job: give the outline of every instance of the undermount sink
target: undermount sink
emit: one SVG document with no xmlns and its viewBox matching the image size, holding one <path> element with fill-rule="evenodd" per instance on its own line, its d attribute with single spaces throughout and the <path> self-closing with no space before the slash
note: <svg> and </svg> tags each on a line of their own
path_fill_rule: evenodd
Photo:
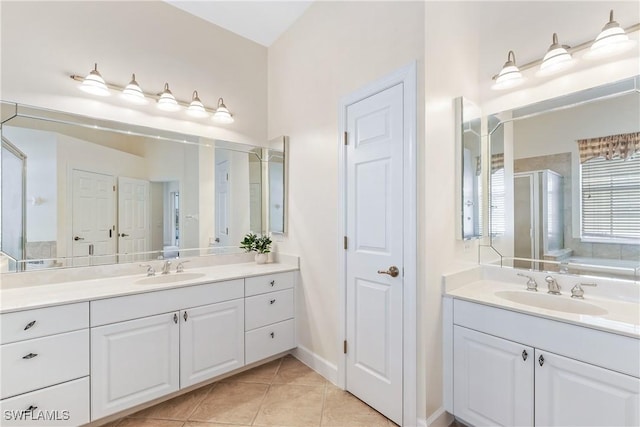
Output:
<svg viewBox="0 0 640 427">
<path fill-rule="evenodd" d="M 134 283 L 143 285 L 148 284 L 162 284 L 169 283 L 178 282 L 196 279 L 204 277 L 206 275 L 203 273 L 173 273 L 175 274 L 170 274 L 147 277 L 143 279 L 138 280 Z"/>
<path fill-rule="evenodd" d="M 545 309 L 569 313 L 589 315 L 604 315 L 609 312 L 601 307 L 584 301 L 572 299 L 566 296 L 552 295 L 544 293 L 538 293 L 523 291 L 498 291 L 494 294 L 500 298 L 513 302 Z"/>
</svg>

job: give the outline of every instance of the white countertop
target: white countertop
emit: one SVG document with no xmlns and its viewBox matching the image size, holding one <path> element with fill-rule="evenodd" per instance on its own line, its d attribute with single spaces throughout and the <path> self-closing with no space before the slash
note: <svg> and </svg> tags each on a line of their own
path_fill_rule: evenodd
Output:
<svg viewBox="0 0 640 427">
<path fill-rule="evenodd" d="M 618 299 L 608 298 L 598 295 L 590 294 L 591 288 L 585 287 L 585 293 L 584 302 L 598 306 L 607 310 L 607 314 L 601 315 L 586 315 L 540 308 L 526 304 L 516 303 L 500 297 L 494 293 L 501 291 L 519 291 L 526 292 L 524 284 L 505 282 L 493 279 L 480 279 L 445 291 L 444 295 L 450 297 L 531 315 L 574 324 L 613 333 L 624 335 L 635 338 L 640 338 L 640 304 L 636 301 L 629 299 Z M 563 288 L 562 295 L 550 296 L 550 298 L 562 298 L 571 300 L 570 292 Z M 547 288 L 541 287 L 537 293 L 546 294 Z"/>
<path fill-rule="evenodd" d="M 201 273 L 205 275 L 196 279 L 156 284 L 137 284 L 134 282 L 147 278 L 145 273 L 140 274 L 64 282 L 32 286 L 20 286 L 0 290 L 0 313 L 87 301 L 175 288 L 269 274 L 299 270 L 296 265 L 283 263 L 256 264 L 255 262 L 250 262 L 191 268 L 186 267 L 184 273 L 169 273 L 174 276 L 191 273 Z"/>
</svg>

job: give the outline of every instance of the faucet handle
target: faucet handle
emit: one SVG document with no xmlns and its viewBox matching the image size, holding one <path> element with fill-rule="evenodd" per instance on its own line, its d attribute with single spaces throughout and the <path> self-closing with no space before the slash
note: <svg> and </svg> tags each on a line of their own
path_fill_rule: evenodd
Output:
<svg viewBox="0 0 640 427">
<path fill-rule="evenodd" d="M 527 285 L 526 283 L 527 287 L 526 290 L 531 291 L 537 291 L 537 283 L 533 277 L 521 273 L 517 273 L 518 276 L 524 277 L 528 278 Z"/>
<path fill-rule="evenodd" d="M 184 263 L 190 262 L 190 260 L 183 260 L 178 263 L 176 267 L 176 273 L 180 273 L 184 271 Z"/>
<path fill-rule="evenodd" d="M 140 264 L 140 267 L 144 267 L 147 268 L 147 276 L 155 276 L 156 272 L 153 266 L 148 264 Z"/>
<path fill-rule="evenodd" d="M 573 298 L 584 299 L 584 290 L 581 286 L 590 286 L 595 287 L 598 285 L 594 283 L 577 283 L 571 290 L 571 297 Z"/>
</svg>

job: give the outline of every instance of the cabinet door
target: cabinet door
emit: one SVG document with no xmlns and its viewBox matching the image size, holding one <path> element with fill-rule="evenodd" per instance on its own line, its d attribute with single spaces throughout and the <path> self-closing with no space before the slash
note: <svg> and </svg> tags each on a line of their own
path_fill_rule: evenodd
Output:
<svg viewBox="0 0 640 427">
<path fill-rule="evenodd" d="M 533 426 L 534 385 L 533 348 L 461 327 L 454 326 L 454 415 L 473 426 Z"/>
<path fill-rule="evenodd" d="M 536 425 L 557 426 L 640 426 L 640 379 L 544 351 L 536 350 L 535 361 L 535 398 L 536 404 L 535 413 Z"/>
<path fill-rule="evenodd" d="M 180 318 L 180 384 L 182 388 L 198 383 L 240 367 L 244 366 L 244 299 L 236 300 L 199 307 L 182 311 Z"/>
<path fill-rule="evenodd" d="M 92 419 L 94 420 L 167 394 L 179 389 L 179 325 L 178 313 L 168 313 L 94 328 L 91 331 L 91 367 Z"/>
</svg>

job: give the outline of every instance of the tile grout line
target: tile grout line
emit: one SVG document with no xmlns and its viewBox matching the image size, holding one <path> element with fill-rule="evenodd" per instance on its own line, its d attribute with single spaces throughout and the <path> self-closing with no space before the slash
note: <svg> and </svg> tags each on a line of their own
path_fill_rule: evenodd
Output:
<svg viewBox="0 0 640 427">
<path fill-rule="evenodd" d="M 190 421 L 190 418 L 204 401 L 209 395 L 213 389 L 217 387 L 218 383 L 219 382 L 213 382 L 215 383 L 211 384 L 209 388 L 202 398 L 199 401 L 193 408 L 189 413 L 185 421 L 185 424 Z M 184 423 L 183 426 L 184 427 Z"/>
<path fill-rule="evenodd" d="M 320 421 L 319 425 L 320 427 L 323 425 L 322 424 L 326 402 L 327 386 L 328 383 L 325 379 L 323 394 L 322 406 L 320 416 Z"/>
<path fill-rule="evenodd" d="M 282 362 L 283 358 L 280 358 L 279 361 L 278 366 L 273 376 L 267 385 L 267 388 L 264 394 L 257 411 L 252 420 L 250 424 L 252 426 L 253 426 L 261 410 L 267 395 L 269 392 L 273 381 L 279 372 L 280 369 L 282 365 Z"/>
</svg>

